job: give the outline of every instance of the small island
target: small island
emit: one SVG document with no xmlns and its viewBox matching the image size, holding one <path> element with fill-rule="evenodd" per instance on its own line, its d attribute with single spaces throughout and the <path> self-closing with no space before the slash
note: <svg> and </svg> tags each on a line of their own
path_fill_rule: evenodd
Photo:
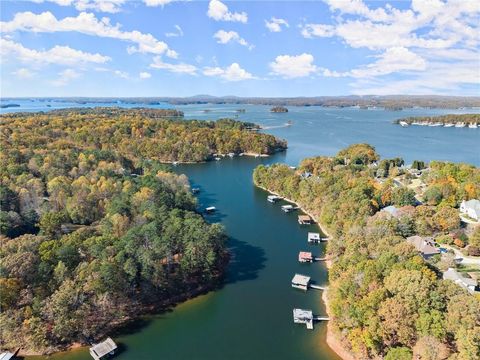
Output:
<svg viewBox="0 0 480 360">
<path fill-rule="evenodd" d="M 277 113 L 287 113 L 288 111 L 289 110 L 285 107 L 281 106 L 275 106 L 270 109 L 270 112 Z"/>
<path fill-rule="evenodd" d="M 447 114 L 449 115 L 435 116 L 413 117 L 409 117 L 395 120 L 394 123 L 406 127 L 412 125 L 424 126 L 439 127 L 451 127 L 462 128 L 466 127 L 475 129 L 480 127 L 480 114 Z"/>
<path fill-rule="evenodd" d="M 20 107 L 20 105 L 18 104 L 12 103 L 8 103 L 10 104 L 4 104 L 0 105 L 0 108 L 9 108 Z"/>
</svg>

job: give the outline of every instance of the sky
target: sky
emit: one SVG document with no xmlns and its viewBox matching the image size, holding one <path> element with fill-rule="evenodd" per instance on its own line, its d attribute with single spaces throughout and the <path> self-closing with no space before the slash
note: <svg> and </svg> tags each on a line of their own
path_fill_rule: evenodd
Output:
<svg viewBox="0 0 480 360">
<path fill-rule="evenodd" d="M 272 97 L 358 95 L 431 94 L 480 96 L 480 0 L 442 0 L 380 1 L 347 0 L 303 1 L 268 1 L 92 0 L 1 0 L 0 8 L 1 97 L 66 96 L 99 96 L 114 97 L 143 96 L 191 96 L 199 94 Z"/>
</svg>

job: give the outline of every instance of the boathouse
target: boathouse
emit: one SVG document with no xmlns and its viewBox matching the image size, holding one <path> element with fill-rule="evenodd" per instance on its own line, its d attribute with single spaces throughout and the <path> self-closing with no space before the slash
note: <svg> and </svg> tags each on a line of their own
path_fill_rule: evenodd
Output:
<svg viewBox="0 0 480 360">
<path fill-rule="evenodd" d="M 276 195 L 268 195 L 267 197 L 267 201 L 273 203 L 277 202 L 277 201 L 281 200 L 281 197 L 280 197 Z"/>
<path fill-rule="evenodd" d="M 95 360 L 99 360 L 110 354 L 112 356 L 117 348 L 117 346 L 115 343 L 111 338 L 108 338 L 102 342 L 92 346 L 89 350 L 90 354 Z"/>
<path fill-rule="evenodd" d="M 212 213 L 216 211 L 216 207 L 212 206 L 205 208 L 205 212 L 208 213 Z"/>
<path fill-rule="evenodd" d="M 292 280 L 292 287 L 307 291 L 310 281 L 311 278 L 308 276 L 303 275 L 299 274 L 295 274 Z"/>
<path fill-rule="evenodd" d="M 313 223 L 313 222 L 310 216 L 308 215 L 299 215 L 298 218 L 298 223 L 301 225 L 309 225 Z"/>
<path fill-rule="evenodd" d="M 297 309 L 293 309 L 293 315 L 294 323 L 298 323 L 305 324 L 308 330 L 309 329 L 313 329 L 313 313 L 311 310 Z"/>
<path fill-rule="evenodd" d="M 291 205 L 285 205 L 281 206 L 282 211 L 284 211 L 286 213 L 293 211 L 295 208 Z"/>
<path fill-rule="evenodd" d="M 307 238 L 309 243 L 319 243 L 321 242 L 321 238 L 319 233 L 309 232 L 308 234 L 308 238 Z"/>
<path fill-rule="evenodd" d="M 298 260 L 303 263 L 310 262 L 310 263 L 313 262 L 313 257 L 311 252 L 306 252 L 303 251 L 299 252 Z"/>
</svg>

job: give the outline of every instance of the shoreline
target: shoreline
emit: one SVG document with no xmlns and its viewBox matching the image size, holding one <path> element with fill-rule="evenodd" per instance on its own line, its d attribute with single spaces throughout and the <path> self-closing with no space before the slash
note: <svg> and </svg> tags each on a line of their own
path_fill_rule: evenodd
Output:
<svg viewBox="0 0 480 360">
<path fill-rule="evenodd" d="M 327 327 L 326 338 L 325 340 L 327 344 L 341 359 L 346 360 L 355 360 L 355 358 L 351 352 L 343 345 L 340 339 L 338 334 L 334 330 L 331 321 L 327 321 Z M 301 205 L 294 201 L 290 199 L 284 197 L 280 194 L 270 190 L 260 185 L 254 184 L 257 187 L 271 194 L 279 196 L 284 200 L 291 203 L 296 205 L 298 208 L 300 210 L 309 216 L 316 221 L 315 224 L 321 231 L 324 234 L 328 237 L 331 235 L 326 231 L 324 226 L 316 220 L 316 216 L 315 216 L 310 212 L 306 210 Z M 328 286 L 327 289 L 323 291 L 322 296 L 322 300 L 325 305 L 325 310 L 329 318 L 332 318 L 327 294 L 328 292 Z M 332 267 L 333 263 L 333 259 L 329 259 L 325 260 L 325 263 L 327 271 Z"/>
</svg>

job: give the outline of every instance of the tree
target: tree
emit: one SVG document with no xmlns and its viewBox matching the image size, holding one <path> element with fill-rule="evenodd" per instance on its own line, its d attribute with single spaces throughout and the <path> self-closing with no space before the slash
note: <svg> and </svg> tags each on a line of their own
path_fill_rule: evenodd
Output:
<svg viewBox="0 0 480 360">
<path fill-rule="evenodd" d="M 393 189 L 392 196 L 392 203 L 399 206 L 415 205 L 416 203 L 415 192 L 412 190 L 405 187 L 400 187 Z"/>
<path fill-rule="evenodd" d="M 50 211 L 52 212 L 47 212 L 42 215 L 38 224 L 38 226 L 40 229 L 40 233 L 49 237 L 56 237 L 60 235 L 61 231 L 61 226 L 67 219 L 64 212 L 58 212 Z"/>
<path fill-rule="evenodd" d="M 413 349 L 413 354 L 414 358 L 422 360 L 444 360 L 448 358 L 450 354 L 450 352 L 447 346 L 435 337 L 431 336 L 423 336 L 418 340 Z"/>
<path fill-rule="evenodd" d="M 412 352 L 409 348 L 405 347 L 397 347 L 393 348 L 390 348 L 387 354 L 384 359 L 387 360 L 411 360 L 412 358 Z"/>
</svg>

